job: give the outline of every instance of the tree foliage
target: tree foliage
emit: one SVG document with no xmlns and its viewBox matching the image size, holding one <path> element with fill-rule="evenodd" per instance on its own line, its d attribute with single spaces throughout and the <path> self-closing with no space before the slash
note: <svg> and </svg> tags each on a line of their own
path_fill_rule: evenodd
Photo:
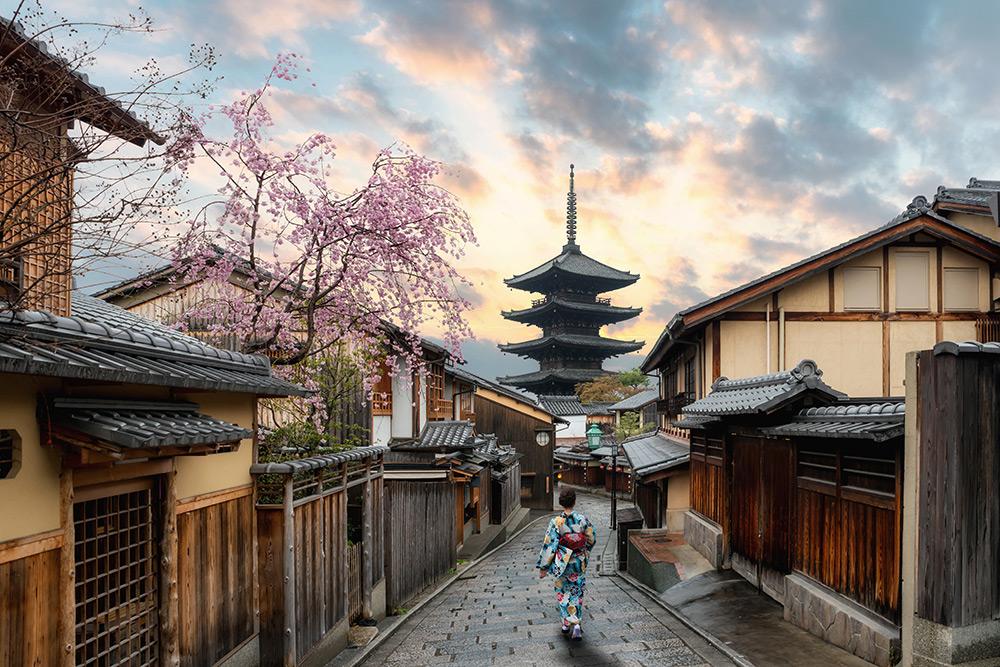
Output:
<svg viewBox="0 0 1000 667">
<path fill-rule="evenodd" d="M 615 433 L 616 439 L 620 442 L 632 436 L 651 431 L 655 429 L 655 424 L 648 424 L 640 426 L 640 416 L 638 412 L 633 411 L 629 411 L 621 414 L 619 421 L 615 428 Z"/>
<path fill-rule="evenodd" d="M 588 382 L 577 385 L 576 392 L 582 403 L 611 402 L 617 402 L 636 394 L 645 389 L 649 379 L 638 368 L 618 373 L 605 375 Z"/>
</svg>

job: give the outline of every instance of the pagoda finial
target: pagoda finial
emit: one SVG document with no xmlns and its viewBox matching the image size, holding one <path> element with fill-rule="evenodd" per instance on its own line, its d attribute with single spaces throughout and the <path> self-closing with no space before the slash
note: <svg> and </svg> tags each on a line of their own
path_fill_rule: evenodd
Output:
<svg viewBox="0 0 1000 667">
<path fill-rule="evenodd" d="M 570 164 L 570 169 L 569 190 L 567 194 L 567 241 L 568 245 L 576 245 L 576 224 L 577 226 L 576 194 L 574 190 L 574 165 Z"/>
</svg>

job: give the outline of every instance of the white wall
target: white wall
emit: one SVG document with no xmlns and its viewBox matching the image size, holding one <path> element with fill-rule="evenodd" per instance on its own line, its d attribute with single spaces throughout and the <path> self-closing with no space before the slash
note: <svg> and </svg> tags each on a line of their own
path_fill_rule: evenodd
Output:
<svg viewBox="0 0 1000 667">
<path fill-rule="evenodd" d="M 398 372 L 392 379 L 392 402 L 391 437 L 408 438 L 413 436 L 412 384 L 409 380 L 409 372 Z"/>
<path fill-rule="evenodd" d="M 555 434 L 557 438 L 563 438 L 578 437 L 582 438 L 586 436 L 587 424 L 587 419 L 586 415 L 577 415 L 575 416 L 567 416 L 562 418 L 570 422 L 568 426 L 564 425 L 556 425 L 556 432 Z"/>
<path fill-rule="evenodd" d="M 373 445 L 387 445 L 392 435 L 392 417 L 388 415 L 377 415 L 373 417 L 372 442 Z"/>
</svg>

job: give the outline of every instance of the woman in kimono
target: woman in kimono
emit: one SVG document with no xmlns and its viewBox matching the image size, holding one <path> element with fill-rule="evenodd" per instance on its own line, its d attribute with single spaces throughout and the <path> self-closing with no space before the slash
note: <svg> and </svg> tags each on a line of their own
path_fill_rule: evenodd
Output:
<svg viewBox="0 0 1000 667">
<path fill-rule="evenodd" d="M 590 552 L 596 541 L 594 529 L 588 518 L 582 514 L 574 511 L 576 500 L 575 491 L 568 489 L 560 492 L 559 503 L 564 510 L 551 520 L 546 531 L 536 566 L 542 579 L 549 573 L 555 578 L 554 587 L 562 623 L 562 632 L 575 640 L 582 639 L 581 623 L 583 600 L 586 584 L 586 570 Z"/>
</svg>

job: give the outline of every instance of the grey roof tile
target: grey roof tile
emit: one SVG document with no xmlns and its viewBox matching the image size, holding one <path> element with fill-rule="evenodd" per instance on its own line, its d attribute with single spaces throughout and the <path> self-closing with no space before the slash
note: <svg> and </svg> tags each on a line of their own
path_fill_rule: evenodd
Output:
<svg viewBox="0 0 1000 667">
<path fill-rule="evenodd" d="M 438 449 L 436 448 L 449 449 L 470 448 L 474 447 L 474 437 L 473 426 L 469 421 L 461 420 L 453 421 L 430 421 L 423 428 L 419 437 L 412 446 L 418 448 Z"/>
<path fill-rule="evenodd" d="M 689 460 L 690 449 L 685 445 L 671 438 L 658 431 L 633 436 L 622 443 L 622 447 L 635 475 L 640 477 L 644 476 L 686 464 Z"/>
<path fill-rule="evenodd" d="M 713 384 L 711 393 L 683 408 L 683 414 L 718 416 L 733 415 L 768 414 L 788 405 L 791 401 L 806 394 L 825 402 L 832 402 L 846 396 L 821 381 L 822 372 L 812 360 L 802 360 L 793 370 L 735 380 L 721 377 Z"/>
<path fill-rule="evenodd" d="M 252 437 L 252 431 L 197 412 L 198 405 L 190 402 L 161 402 L 55 398 L 48 407 L 46 418 L 53 424 L 79 432 L 121 447 L 137 449 L 231 443 Z"/>
<path fill-rule="evenodd" d="M 637 410 L 659 399 L 659 390 L 654 388 L 644 390 L 632 396 L 626 398 L 610 406 L 610 411 L 620 411 Z"/>
<path fill-rule="evenodd" d="M 600 262 L 580 252 L 578 248 L 566 247 L 560 255 L 547 261 L 531 270 L 508 279 L 504 281 L 508 286 L 533 291 L 536 283 L 551 272 L 561 272 L 583 278 L 603 280 L 615 284 L 619 287 L 623 287 L 638 280 L 640 276 L 629 272 L 616 269 Z"/>
<path fill-rule="evenodd" d="M 342 464 L 348 462 L 380 457 L 390 450 L 384 444 L 350 449 L 338 452 L 278 463 L 258 463 L 251 466 L 250 473 L 255 475 L 269 473 L 290 474 L 310 471 Z"/>
<path fill-rule="evenodd" d="M 640 341 L 611 339 L 600 336 L 593 336 L 574 334 L 557 334 L 517 343 L 499 344 L 500 349 L 505 352 L 524 355 L 529 352 L 541 350 L 548 347 L 567 347 L 600 349 L 619 354 L 623 354 L 640 349 L 644 343 Z"/>
<path fill-rule="evenodd" d="M 987 342 L 967 341 L 961 342 L 943 341 L 936 344 L 933 349 L 933 355 L 949 354 L 953 355 L 968 354 L 1000 354 L 1000 343 L 996 342 Z"/>
<path fill-rule="evenodd" d="M 559 395 L 541 395 L 537 397 L 541 406 L 552 414 L 559 416 L 575 416 L 587 414 L 586 410 L 576 395 L 561 396 Z"/>
<path fill-rule="evenodd" d="M 41 311 L 0 311 L 0 372 L 33 374 L 91 380 L 285 396 L 306 394 L 306 389 L 272 376 L 269 361 L 266 357 L 239 353 L 213 347 L 181 333 L 89 296 L 73 294 L 71 317 L 60 317 Z"/>
<path fill-rule="evenodd" d="M 868 403 L 853 401 L 846 401 L 826 406 L 809 408 L 801 411 L 788 423 L 762 429 L 765 434 L 781 436 L 867 439 L 879 442 L 902 436 L 904 432 L 905 420 L 905 403 L 901 400 L 885 400 Z"/>
<path fill-rule="evenodd" d="M 501 377 L 497 380 L 502 383 L 523 386 L 528 386 L 545 382 L 551 378 L 579 383 L 586 382 L 608 374 L 608 371 L 600 369 L 574 369 L 562 368 L 564 369 L 542 370 L 519 375 Z"/>
</svg>

